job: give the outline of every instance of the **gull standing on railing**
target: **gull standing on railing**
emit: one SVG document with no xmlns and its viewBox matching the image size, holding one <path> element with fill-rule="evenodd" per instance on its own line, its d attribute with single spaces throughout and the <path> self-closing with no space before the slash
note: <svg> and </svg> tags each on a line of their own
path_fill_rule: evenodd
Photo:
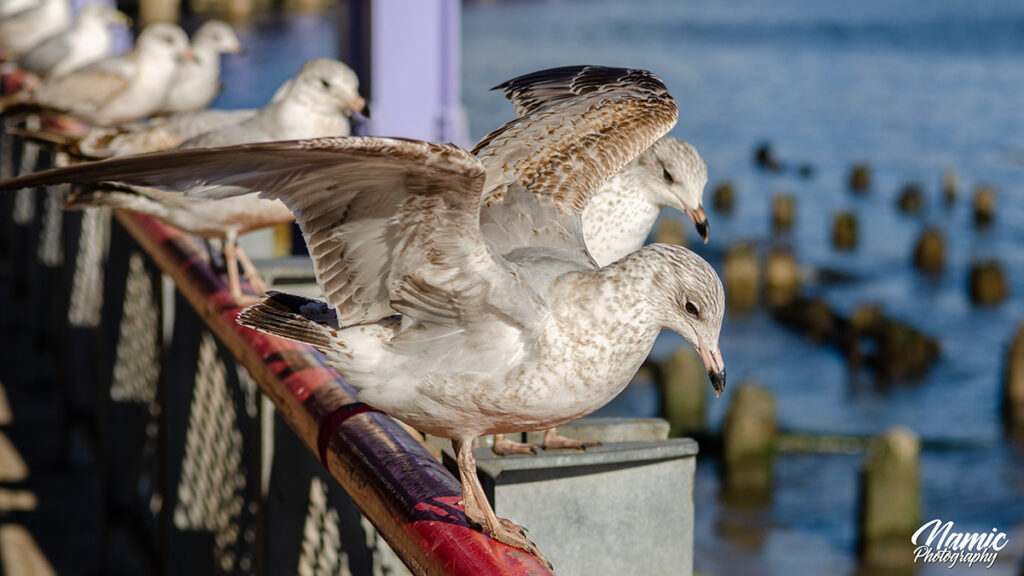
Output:
<svg viewBox="0 0 1024 576">
<path fill-rule="evenodd" d="M 35 46 L 18 58 L 17 63 L 19 67 L 32 73 L 41 78 L 63 75 L 110 56 L 113 43 L 112 25 L 128 25 L 127 17 L 112 7 L 101 4 L 87 4 L 80 12 L 72 25 Z"/>
<path fill-rule="evenodd" d="M 0 99 L 0 112 L 6 113 L 18 109 L 47 109 L 67 113 L 95 124 L 115 125 L 133 121 L 152 115 L 162 106 L 179 60 L 193 58 L 185 32 L 175 24 L 155 23 L 147 26 L 138 37 L 135 48 L 131 52 L 107 58 L 65 75 L 45 80 L 33 88 Z"/>
<path fill-rule="evenodd" d="M 158 113 L 171 114 L 205 109 L 215 100 L 221 90 L 220 76 L 221 68 L 221 54 L 229 53 L 238 54 L 242 52 L 243 48 L 234 30 L 226 23 L 216 19 L 205 23 L 194 33 L 191 45 L 195 59 L 180 63 L 176 70 L 164 103 Z"/>
<path fill-rule="evenodd" d="M 238 276 L 239 262 L 258 295 L 266 290 L 258 272 L 237 244 L 238 236 L 247 232 L 293 221 L 292 212 L 280 201 L 263 199 L 253 195 L 235 197 L 211 202 L 153 188 L 125 186 L 125 187 L 78 191 L 69 198 L 65 207 L 74 209 L 101 206 L 127 209 L 155 216 L 187 232 L 207 238 L 220 238 L 232 296 L 239 303 L 256 301 L 256 297 L 244 298 Z M 351 131 L 350 118 L 364 108 L 366 102 L 359 94 L 357 76 L 349 67 L 336 60 L 316 59 L 307 63 L 296 77 L 284 84 L 270 103 L 246 121 L 198 136 L 182 144 L 181 148 L 189 149 L 283 140 L 294 140 L 327 136 L 347 136 Z"/>
<path fill-rule="evenodd" d="M 684 141 L 666 134 L 606 181 L 590 200 L 583 212 L 582 221 L 584 239 L 588 250 L 599 266 L 605 266 L 641 248 L 648 237 L 661 209 L 668 206 L 687 214 L 706 244 L 709 229 L 702 203 L 703 192 L 708 178 L 706 165 L 694 147 Z M 557 78 L 524 86 L 506 85 L 504 91 L 519 116 L 527 114 L 540 104 L 549 103 L 551 94 L 575 95 L 588 86 L 574 84 L 575 78 Z M 531 443 L 512 442 L 501 435 L 495 435 L 492 448 L 499 456 L 511 453 L 536 453 L 537 446 Z M 543 448 L 572 448 L 579 449 L 598 444 L 568 438 L 558 434 L 556 428 L 545 431 Z"/>
<path fill-rule="evenodd" d="M 282 199 L 295 214 L 306 240 L 326 303 L 275 293 L 238 316 L 243 324 L 314 346 L 360 393 L 359 399 L 426 433 L 452 439 L 460 473 L 466 517 L 496 539 L 543 557 L 521 527 L 496 516 L 477 477 L 471 442 L 483 435 L 550 428 L 582 417 L 607 403 L 627 385 L 664 327 L 678 332 L 701 353 L 717 393 L 725 386 L 725 367 L 717 345 L 724 306 L 723 287 L 712 267 L 692 251 L 675 245 L 653 244 L 601 269 L 594 263 L 583 241 L 581 215 L 590 197 L 603 181 L 673 127 L 678 108 L 660 80 L 648 71 L 575 67 L 539 72 L 509 81 L 507 87 L 570 79 L 586 89 L 572 95 L 553 91 L 521 118 L 508 123 L 483 140 L 474 155 L 455 146 L 385 138 L 348 138 L 259 144 L 208 150 L 180 151 L 111 160 L 54 171 L 0 183 L 0 189 L 65 181 L 86 182 L 111 181 L 186 190 L 193 196 L 219 198 L 259 191 L 262 198 Z"/>
</svg>

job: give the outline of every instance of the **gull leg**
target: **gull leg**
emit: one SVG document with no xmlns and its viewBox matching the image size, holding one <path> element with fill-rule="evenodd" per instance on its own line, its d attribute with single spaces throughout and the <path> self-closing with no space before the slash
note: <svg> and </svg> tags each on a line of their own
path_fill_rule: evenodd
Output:
<svg viewBox="0 0 1024 576">
<path fill-rule="evenodd" d="M 242 267 L 244 274 L 249 281 L 253 291 L 260 295 L 264 294 L 267 290 L 267 286 L 260 276 L 259 272 L 252 262 L 247 256 L 241 247 L 237 247 L 236 252 L 237 258 Z"/>
<path fill-rule="evenodd" d="M 566 437 L 558 434 L 557 427 L 546 430 L 542 445 L 545 449 L 566 448 L 583 451 L 588 447 L 601 445 L 598 441 L 582 441 Z"/>
<path fill-rule="evenodd" d="M 462 488 L 464 509 L 468 522 L 476 527 L 485 526 L 493 539 L 525 551 L 534 555 L 550 567 L 551 565 L 532 542 L 525 535 L 525 529 L 506 519 L 498 518 L 491 507 L 477 475 L 475 459 L 472 453 L 472 442 L 452 440 L 453 449 L 456 453 Z"/>
<path fill-rule="evenodd" d="M 259 301 L 259 297 L 242 293 L 238 271 L 237 244 L 237 233 L 233 232 L 228 232 L 224 239 L 223 249 L 225 264 L 227 269 L 230 293 L 232 298 L 236 304 L 241 305 L 253 304 Z"/>
<path fill-rule="evenodd" d="M 493 440 L 492 451 L 496 454 L 500 456 L 516 453 L 537 455 L 537 445 L 530 443 L 515 442 L 507 439 L 504 434 L 495 434 Z"/>
</svg>

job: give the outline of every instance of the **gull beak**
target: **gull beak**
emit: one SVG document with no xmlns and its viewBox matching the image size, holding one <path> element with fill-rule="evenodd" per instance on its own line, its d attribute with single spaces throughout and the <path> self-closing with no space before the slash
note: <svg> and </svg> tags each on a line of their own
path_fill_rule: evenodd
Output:
<svg viewBox="0 0 1024 576">
<path fill-rule="evenodd" d="M 132 18 L 122 12 L 118 11 L 114 11 L 113 14 L 114 24 L 119 24 L 124 26 L 131 29 L 132 23 Z"/>
<path fill-rule="evenodd" d="M 192 62 L 197 62 L 198 59 L 194 51 L 190 47 L 179 54 L 179 60 L 183 62 L 187 61 Z"/>
<path fill-rule="evenodd" d="M 236 54 L 240 55 L 245 54 L 245 47 L 240 44 L 236 44 L 232 49 L 227 52 L 229 53 Z"/>
<path fill-rule="evenodd" d="M 686 214 L 694 224 L 698 232 L 702 238 L 705 244 L 707 244 L 709 239 L 709 226 L 705 212 L 702 205 L 695 210 L 685 209 Z"/>
<path fill-rule="evenodd" d="M 362 97 L 357 95 L 352 101 L 350 110 L 354 115 L 359 114 L 365 118 L 369 118 L 370 114 L 365 99 Z"/>
<path fill-rule="evenodd" d="M 726 380 L 726 369 L 720 352 L 717 348 L 710 350 L 703 345 L 698 347 L 698 352 L 708 372 L 710 381 L 715 391 L 716 398 L 720 397 L 725 388 Z"/>
</svg>

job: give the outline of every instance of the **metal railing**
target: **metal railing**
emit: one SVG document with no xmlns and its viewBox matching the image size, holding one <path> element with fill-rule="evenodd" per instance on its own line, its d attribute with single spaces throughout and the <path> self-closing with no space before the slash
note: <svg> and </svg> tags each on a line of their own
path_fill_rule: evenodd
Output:
<svg viewBox="0 0 1024 576">
<path fill-rule="evenodd" d="M 0 255 L 11 269 L 12 299 L 3 305 L 23 308 L 23 324 L 57 361 L 55 399 L 63 406 L 62 443 L 74 432 L 90 439 L 101 479 L 99 496 L 103 514 L 99 571 L 107 571 L 114 562 L 110 550 L 132 549 L 133 564 L 145 573 L 188 574 L 400 574 L 394 555 L 414 574 L 551 574 L 536 558 L 493 540 L 468 525 L 461 510 L 459 482 L 396 421 L 357 402 L 356 393 L 311 348 L 241 327 L 225 281 L 212 269 L 198 240 L 145 215 L 101 210 L 62 213 L 59 204 L 68 191 L 65 187 L 23 196 L 19 222 L 13 194 L 0 199 Z M 25 157 L 19 142 L 4 135 L 3 161 L 14 167 Z"/>
</svg>

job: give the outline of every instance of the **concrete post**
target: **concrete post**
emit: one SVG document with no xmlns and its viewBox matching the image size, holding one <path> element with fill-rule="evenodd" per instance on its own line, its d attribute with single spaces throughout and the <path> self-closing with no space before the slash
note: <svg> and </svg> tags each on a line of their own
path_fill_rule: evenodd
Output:
<svg viewBox="0 0 1024 576">
<path fill-rule="evenodd" d="M 905 428 L 894 428 L 875 440 L 867 456 L 861 475 L 860 495 L 858 509 L 858 548 L 862 563 L 870 569 L 905 569 L 913 567 L 913 546 L 911 536 L 921 523 L 922 508 L 920 491 L 918 458 L 920 450 L 920 441 L 914 432 Z"/>
</svg>

